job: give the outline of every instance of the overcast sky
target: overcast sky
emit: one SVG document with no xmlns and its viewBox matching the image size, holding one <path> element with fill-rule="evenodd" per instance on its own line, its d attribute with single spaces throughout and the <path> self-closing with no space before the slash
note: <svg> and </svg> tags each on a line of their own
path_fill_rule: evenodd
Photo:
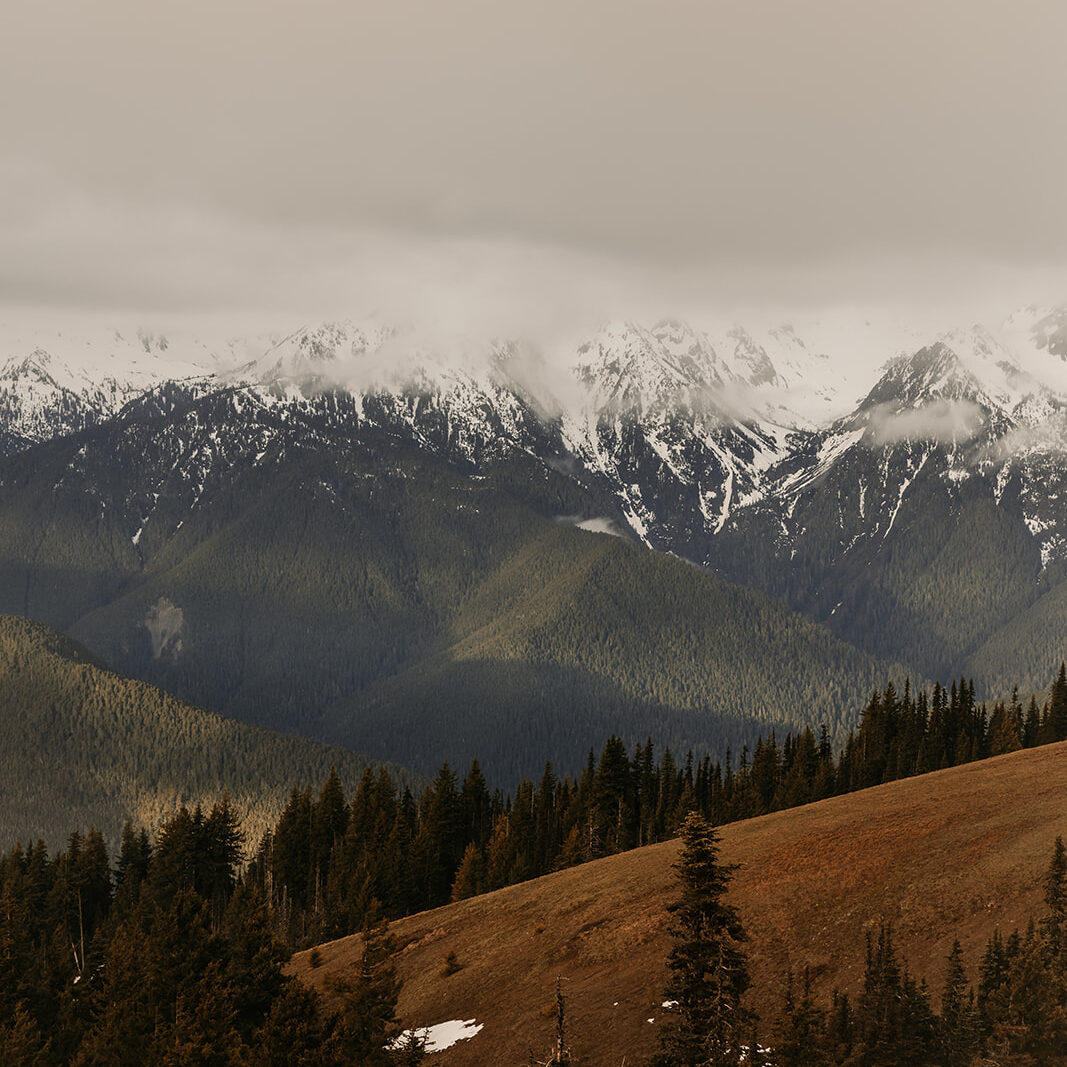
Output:
<svg viewBox="0 0 1067 1067">
<path fill-rule="evenodd" d="M 1052 299 L 1067 297 L 1067 5 L 1061 0 L 537 0 L 343 0 L 0 0 L 0 305 L 189 315 L 403 314 L 492 320 L 500 328 L 525 317 L 747 304 Z"/>
</svg>

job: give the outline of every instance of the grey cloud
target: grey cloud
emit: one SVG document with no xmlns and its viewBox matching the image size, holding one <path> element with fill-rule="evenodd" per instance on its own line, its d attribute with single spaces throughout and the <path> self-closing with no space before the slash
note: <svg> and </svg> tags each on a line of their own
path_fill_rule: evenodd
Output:
<svg viewBox="0 0 1067 1067">
<path fill-rule="evenodd" d="M 408 282 L 446 315 L 473 304 L 498 315 L 540 293 L 542 305 L 606 302 L 618 291 L 668 292 L 677 311 L 685 301 L 846 297 L 997 284 L 1018 274 L 1060 278 L 1067 261 L 1067 199 L 1062 196 L 1067 140 L 1057 136 L 1066 102 L 1059 43 L 1067 36 L 1067 8 L 1056 0 L 910 0 L 890 6 L 833 0 L 601 1 L 516 6 L 483 0 L 362 2 L 243 0 L 155 5 L 128 0 L 75 4 L 14 0 L 0 40 L 0 213 L 23 237 L 5 240 L 3 285 L 22 301 L 262 308 L 397 298 Z M 63 176 L 30 184 L 16 175 L 31 172 Z"/>
<path fill-rule="evenodd" d="M 631 539 L 630 535 L 619 527 L 615 521 L 606 517 L 596 517 L 584 519 L 579 515 L 571 516 L 557 516 L 557 521 L 568 525 L 572 525 L 581 530 L 592 533 L 612 536 L 627 540 Z"/>
<path fill-rule="evenodd" d="M 597 517 L 577 523 L 577 528 L 591 533 L 604 534 L 621 538 L 628 539 L 626 535 L 613 520 L 602 517 Z"/>
</svg>

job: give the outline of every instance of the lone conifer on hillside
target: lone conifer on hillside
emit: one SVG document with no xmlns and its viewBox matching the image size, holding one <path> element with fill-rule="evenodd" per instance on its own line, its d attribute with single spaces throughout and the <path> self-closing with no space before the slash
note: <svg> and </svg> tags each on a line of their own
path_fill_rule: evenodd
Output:
<svg viewBox="0 0 1067 1067">
<path fill-rule="evenodd" d="M 672 1013 L 661 1034 L 661 1052 L 656 1062 L 665 1067 L 735 1067 L 743 1061 L 743 1044 L 749 1033 L 753 1016 L 740 1003 L 749 983 L 745 953 L 741 947 L 747 937 L 736 909 L 722 901 L 734 868 L 718 862 L 718 833 L 700 814 L 692 812 L 681 827 L 682 851 L 676 867 L 681 895 L 669 906 L 673 944 L 667 960 L 670 974 L 665 991 L 668 999 L 675 1002 Z"/>
</svg>

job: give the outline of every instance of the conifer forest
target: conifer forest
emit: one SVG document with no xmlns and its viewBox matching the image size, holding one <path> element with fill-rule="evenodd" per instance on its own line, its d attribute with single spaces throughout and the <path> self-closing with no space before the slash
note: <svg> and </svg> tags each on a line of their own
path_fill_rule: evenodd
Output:
<svg viewBox="0 0 1067 1067">
<path fill-rule="evenodd" d="M 839 753 L 809 729 L 778 739 L 772 735 L 722 763 L 657 753 L 651 740 L 629 750 L 614 736 L 573 775 L 558 776 L 549 765 L 538 782 L 523 779 L 508 795 L 489 788 L 476 760 L 461 780 L 446 763 L 423 790 L 397 786 L 387 769 L 366 770 L 349 797 L 335 769 L 320 787 L 294 791 L 275 826 L 250 842 L 230 801 L 178 811 L 153 834 L 127 823 L 114 856 L 99 830 L 73 831 L 63 849 L 51 854 L 43 842 L 16 845 L 0 857 L 0 959 L 6 980 L 0 988 L 0 1055 L 4 1064 L 367 1064 L 416 1062 L 418 1041 L 402 1040 L 388 920 L 681 834 L 683 883 L 693 849 L 704 866 L 686 892 L 721 897 L 730 875 L 717 861 L 714 826 L 1067 737 L 1067 671 L 1062 665 L 1045 701 L 978 703 L 967 680 L 916 692 L 891 685 L 872 695 L 859 724 Z M 966 976 L 957 950 L 947 961 L 941 1001 L 911 978 L 886 925 L 855 951 L 865 962 L 863 993 L 853 1002 L 843 993 L 824 1006 L 815 1002 L 803 974 L 792 975 L 781 1018 L 764 1023 L 739 1012 L 726 1039 L 699 1011 L 683 1016 L 696 1030 L 680 1038 L 672 1018 L 658 1064 L 736 1064 L 742 1049 L 764 1049 L 766 1065 L 970 1064 L 981 1049 L 1009 1050 L 1020 1062 L 1053 1063 L 1067 1036 L 1067 861 L 1059 841 L 1043 889 L 1049 913 L 1030 929 L 990 940 L 976 982 Z M 291 951 L 360 932 L 365 944 L 359 971 L 319 996 L 281 970 Z M 743 967 L 743 917 L 728 909 L 721 924 Z M 672 988 L 678 998 L 706 996 L 706 967 Z M 696 938 L 704 927 L 699 917 L 671 928 Z M 681 975 L 685 952 L 677 947 L 668 965 Z M 702 1042 L 712 1030 L 718 1035 L 713 1059 Z M 735 975 L 732 987 L 738 1003 L 748 983 Z"/>
</svg>

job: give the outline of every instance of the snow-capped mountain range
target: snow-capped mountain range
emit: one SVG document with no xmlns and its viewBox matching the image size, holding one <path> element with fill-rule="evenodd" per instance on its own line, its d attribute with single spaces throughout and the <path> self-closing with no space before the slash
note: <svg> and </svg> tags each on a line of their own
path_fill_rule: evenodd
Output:
<svg viewBox="0 0 1067 1067">
<path fill-rule="evenodd" d="M 1058 638 L 1067 609 L 1067 311 L 1027 308 L 1000 324 L 931 334 L 844 318 L 769 327 L 727 325 L 701 329 L 678 321 L 612 323 L 561 352 L 545 352 L 518 341 L 449 341 L 376 323 L 330 323 L 279 335 L 215 341 L 127 329 L 13 336 L 0 327 L 0 536 L 9 544 L 12 588 L 36 589 L 7 599 L 8 608 L 63 626 L 119 594 L 127 582 L 153 579 L 223 527 L 248 537 L 260 496 L 282 496 L 299 515 L 301 493 L 332 510 L 339 529 L 359 529 L 363 492 L 435 493 L 441 461 L 466 488 L 446 503 L 460 514 L 481 486 L 519 495 L 543 518 L 630 538 L 773 597 L 864 652 L 935 678 L 967 668 L 998 684 L 1025 658 L 1024 677 L 1043 678 L 1064 653 Z M 78 515 L 91 522 L 91 569 L 118 567 L 123 577 L 105 593 L 66 584 L 60 576 L 81 535 Z M 43 530 L 38 517 L 54 507 L 65 517 Z M 417 574 L 417 559 L 395 562 Z"/>
<path fill-rule="evenodd" d="M 755 329 L 732 325 L 705 332 L 675 321 L 609 324 L 567 356 L 550 362 L 517 344 L 436 348 L 415 334 L 375 324 L 331 323 L 281 336 L 212 342 L 127 329 L 81 334 L 0 334 L 0 448 L 9 453 L 119 416 L 146 395 L 175 384 L 191 395 L 236 389 L 250 404 L 285 409 L 338 389 L 354 398 L 360 419 L 402 428 L 427 447 L 447 450 L 476 463 L 484 450 L 544 448 L 546 435 L 615 495 L 634 534 L 654 547 L 669 549 L 703 564 L 711 560 L 706 543 L 751 508 L 772 508 L 787 540 L 798 499 L 856 450 L 887 450 L 904 443 L 945 454 L 944 478 L 951 488 L 973 475 L 991 477 L 999 499 L 1014 471 L 1020 478 L 1025 519 L 1042 544 L 1043 563 L 1065 556 L 1067 530 L 1051 518 L 1033 472 L 1064 451 L 1067 404 L 1067 310 L 1028 308 L 1017 312 L 995 331 L 979 325 L 921 342 L 914 331 L 877 329 L 869 324 L 832 320 Z M 908 488 L 903 484 L 885 522 L 888 527 Z M 864 490 L 864 519 L 871 492 L 886 492 L 885 485 Z"/>
</svg>

